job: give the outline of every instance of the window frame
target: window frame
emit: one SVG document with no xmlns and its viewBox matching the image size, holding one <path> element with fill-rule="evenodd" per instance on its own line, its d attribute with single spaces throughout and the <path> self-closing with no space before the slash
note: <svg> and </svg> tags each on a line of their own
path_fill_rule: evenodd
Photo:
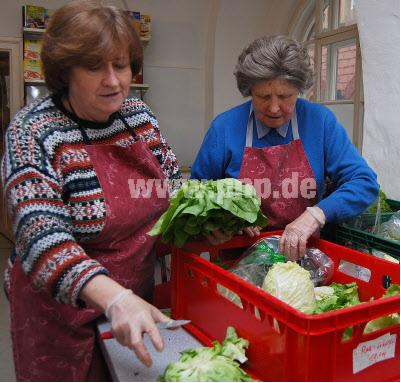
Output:
<svg viewBox="0 0 401 383">
<path fill-rule="evenodd" d="M 360 152 L 362 151 L 363 137 L 363 111 L 364 107 L 362 79 L 362 64 L 359 37 L 356 21 L 352 24 L 338 26 L 339 22 L 339 16 L 340 0 L 303 0 L 293 15 L 288 34 L 309 45 L 313 44 L 315 49 L 314 66 L 315 81 L 313 87 L 313 94 L 312 101 L 320 103 L 324 105 L 336 105 L 353 104 L 354 108 L 353 119 L 353 134 L 351 138 L 353 143 Z M 355 77 L 355 91 L 353 99 L 349 100 L 323 100 L 321 96 L 321 79 L 322 59 L 321 50 L 324 45 L 340 44 L 349 40 L 354 40 L 356 48 Z M 322 32 L 322 10 L 329 4 L 329 29 Z M 336 77 L 336 67 L 329 66 L 331 72 L 326 75 L 335 81 Z M 307 40 L 310 35 L 314 27 L 314 38 Z M 336 84 L 331 85 L 335 88 Z"/>
</svg>

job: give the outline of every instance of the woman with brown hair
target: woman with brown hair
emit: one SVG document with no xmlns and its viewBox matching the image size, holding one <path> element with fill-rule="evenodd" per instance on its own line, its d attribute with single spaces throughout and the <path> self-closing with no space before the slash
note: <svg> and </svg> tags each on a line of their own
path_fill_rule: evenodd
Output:
<svg viewBox="0 0 401 383">
<path fill-rule="evenodd" d="M 22 109 L 12 120 L 6 135 L 6 150 L 2 165 L 2 177 L 16 240 L 16 245 L 6 275 L 6 289 L 10 299 L 13 348 L 17 380 L 41 381 L 78 381 L 107 379 L 107 371 L 95 341 L 95 319 L 104 313 L 110 321 L 115 338 L 122 344 L 132 349 L 145 365 L 151 366 L 151 358 L 143 343 L 143 334 L 148 333 L 156 349 L 162 351 L 163 341 L 155 323 L 169 320 L 150 303 L 154 284 L 154 239 L 146 234 L 168 206 L 168 193 L 160 197 L 153 188 L 147 195 L 131 193 L 130 186 L 137 181 L 180 179 L 180 174 L 176 158 L 160 132 L 157 121 L 150 109 L 139 99 L 128 97 L 131 80 L 142 65 L 142 47 L 129 18 L 117 8 L 83 0 L 70 2 L 56 11 L 43 38 L 42 58 L 46 84 L 52 94 Z"/>
</svg>

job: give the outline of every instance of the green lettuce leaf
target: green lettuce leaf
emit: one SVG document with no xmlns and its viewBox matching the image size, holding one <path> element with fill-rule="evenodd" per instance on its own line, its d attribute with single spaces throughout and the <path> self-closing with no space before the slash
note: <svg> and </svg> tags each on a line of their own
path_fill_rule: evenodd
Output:
<svg viewBox="0 0 401 383">
<path fill-rule="evenodd" d="M 233 327 L 228 327 L 226 337 L 222 345 L 217 341 L 213 342 L 213 347 L 201 347 L 187 350 L 182 352 L 180 358 L 177 362 L 170 363 L 166 368 L 163 375 L 158 378 L 159 381 L 172 382 L 245 382 L 254 381 L 247 373 L 240 368 L 239 363 L 235 360 L 241 360 L 246 361 L 245 350 L 250 343 L 246 340 L 238 337 Z"/>
<path fill-rule="evenodd" d="M 236 179 L 228 178 L 223 180 L 201 182 L 196 180 L 189 180 L 185 182 L 175 196 L 171 200 L 168 210 L 163 214 L 148 233 L 150 236 L 162 235 L 162 242 L 171 243 L 178 247 L 182 247 L 186 243 L 196 239 L 200 236 L 204 236 L 216 230 L 221 230 L 233 234 L 248 226 L 266 227 L 267 219 L 260 210 L 261 202 L 252 185 L 242 183 Z"/>
<path fill-rule="evenodd" d="M 360 303 L 358 292 L 358 285 L 354 282 L 347 284 L 343 284 L 333 283 L 329 286 L 330 290 L 326 290 L 328 294 L 320 294 L 321 289 L 325 288 L 327 289 L 327 286 L 319 287 L 315 287 L 315 294 L 317 298 L 315 307 L 312 313 L 317 314 L 355 305 Z"/>
<path fill-rule="evenodd" d="M 392 313 L 392 314 L 369 321 L 365 327 L 364 334 L 368 333 L 390 326 L 400 324 L 400 313 Z M 400 294 L 400 286 L 396 284 L 391 284 L 382 297 L 382 298 L 394 296 Z"/>
</svg>

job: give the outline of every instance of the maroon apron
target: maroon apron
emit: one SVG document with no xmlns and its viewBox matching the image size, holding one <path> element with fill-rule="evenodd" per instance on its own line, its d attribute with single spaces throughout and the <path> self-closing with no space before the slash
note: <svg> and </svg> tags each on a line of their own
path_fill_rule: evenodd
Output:
<svg viewBox="0 0 401 383">
<path fill-rule="evenodd" d="M 291 121 L 293 141 L 287 144 L 263 148 L 252 148 L 254 114 L 252 110 L 248 121 L 246 137 L 246 143 L 240 173 L 240 179 L 247 183 L 253 184 L 262 201 L 262 210 L 268 219 L 268 229 L 282 229 L 298 217 L 305 211 L 306 207 L 315 205 L 317 200 L 317 192 L 316 181 L 299 136 L 296 110 Z"/>
<path fill-rule="evenodd" d="M 115 145 L 91 145 L 85 131 L 80 128 L 104 195 L 106 210 L 106 219 L 104 228 L 96 238 L 79 243 L 90 257 L 96 259 L 109 270 L 111 278 L 145 299 L 150 300 L 154 284 L 154 253 L 153 248 L 157 237 L 150 237 L 146 234 L 168 206 L 168 196 L 158 196 L 154 187 L 148 198 L 132 198 L 127 181 L 164 179 L 164 175 L 156 158 L 140 139 L 128 147 L 122 147 Z M 16 376 L 19 381 L 53 381 L 57 380 L 70 381 L 100 381 L 107 378 L 107 370 L 95 341 L 95 328 L 94 321 L 101 313 L 92 309 L 78 309 L 66 304 L 58 303 L 47 294 L 34 287 L 23 271 L 18 257 L 12 269 L 10 295 L 11 317 L 11 325 Z M 135 138 L 135 132 L 124 122 Z"/>
</svg>

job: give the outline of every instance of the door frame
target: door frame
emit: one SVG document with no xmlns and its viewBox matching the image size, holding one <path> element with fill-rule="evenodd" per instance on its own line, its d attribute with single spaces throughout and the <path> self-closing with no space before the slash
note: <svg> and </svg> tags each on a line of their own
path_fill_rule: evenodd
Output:
<svg viewBox="0 0 401 383">
<path fill-rule="evenodd" d="M 0 36 L 0 50 L 9 52 L 10 58 L 10 119 L 21 109 L 24 104 L 23 62 L 22 63 L 23 55 L 23 45 L 22 38 L 10 37 L 4 37 Z"/>
<path fill-rule="evenodd" d="M 9 97 L 10 107 L 10 121 L 17 112 L 21 109 L 24 104 L 24 92 L 23 69 L 23 45 L 22 38 L 8 37 L 4 37 L 0 36 L 0 50 L 4 52 L 4 51 L 9 53 L 10 67 L 9 91 L 10 93 Z M 4 236 L 12 242 L 13 242 L 13 235 L 9 218 L 7 212 L 7 208 L 2 188 L 0 186 L 0 234 Z M 0 148 L 0 158 L 2 157 L 3 148 Z"/>
</svg>

